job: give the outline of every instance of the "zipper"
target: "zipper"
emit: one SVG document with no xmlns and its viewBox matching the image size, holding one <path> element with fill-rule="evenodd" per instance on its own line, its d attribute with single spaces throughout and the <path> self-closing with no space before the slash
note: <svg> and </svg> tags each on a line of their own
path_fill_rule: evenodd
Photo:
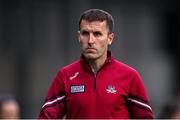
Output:
<svg viewBox="0 0 180 120">
<path fill-rule="evenodd" d="M 94 71 L 92 68 L 93 76 L 94 81 L 93 79 L 94 82 L 93 85 L 94 90 L 96 90 L 96 79 L 98 72 L 110 61 L 105 62 L 105 63 L 98 71 Z"/>
<path fill-rule="evenodd" d="M 94 85 L 93 86 L 95 91 L 96 87 L 96 73 L 94 73 Z"/>
</svg>

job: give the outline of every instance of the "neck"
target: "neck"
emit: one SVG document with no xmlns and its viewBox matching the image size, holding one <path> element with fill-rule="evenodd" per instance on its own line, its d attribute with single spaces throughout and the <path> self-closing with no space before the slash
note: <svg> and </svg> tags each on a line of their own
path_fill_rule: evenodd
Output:
<svg viewBox="0 0 180 120">
<path fill-rule="evenodd" d="M 89 60 L 89 63 L 91 67 L 93 72 L 96 73 L 104 64 L 107 58 L 107 54 L 105 54 L 105 55 L 98 59 L 93 60 Z"/>
</svg>

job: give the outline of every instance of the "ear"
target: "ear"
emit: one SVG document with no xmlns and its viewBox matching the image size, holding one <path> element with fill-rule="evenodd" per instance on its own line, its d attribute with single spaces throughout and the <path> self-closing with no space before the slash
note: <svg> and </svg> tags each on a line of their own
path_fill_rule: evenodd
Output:
<svg viewBox="0 0 180 120">
<path fill-rule="evenodd" d="M 108 37 L 108 45 L 111 45 L 113 41 L 114 37 L 114 33 L 113 32 L 109 34 Z"/>
<path fill-rule="evenodd" d="M 77 32 L 78 41 L 80 42 L 80 31 Z"/>
</svg>

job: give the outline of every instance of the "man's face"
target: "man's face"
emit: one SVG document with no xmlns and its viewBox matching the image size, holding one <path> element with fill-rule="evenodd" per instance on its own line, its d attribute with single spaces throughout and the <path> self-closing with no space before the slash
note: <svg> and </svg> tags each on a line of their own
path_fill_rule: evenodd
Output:
<svg viewBox="0 0 180 120">
<path fill-rule="evenodd" d="M 82 20 L 80 26 L 80 31 L 78 31 L 78 33 L 79 43 L 81 44 L 83 55 L 88 59 L 94 60 L 99 59 L 103 57 L 106 57 L 106 54 L 108 46 L 109 45 L 111 44 L 114 36 L 114 33 L 110 33 L 109 35 L 109 29 L 108 29 L 106 21 L 95 21 L 91 22 L 84 20 Z"/>
</svg>

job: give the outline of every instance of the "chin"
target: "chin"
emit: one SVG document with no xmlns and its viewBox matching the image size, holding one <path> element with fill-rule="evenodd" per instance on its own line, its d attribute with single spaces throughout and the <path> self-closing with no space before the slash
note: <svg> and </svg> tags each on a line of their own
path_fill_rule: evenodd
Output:
<svg viewBox="0 0 180 120">
<path fill-rule="evenodd" d="M 97 59 L 97 56 L 96 55 L 88 54 L 83 55 L 87 58 L 85 59 L 88 59 L 92 60 Z"/>
</svg>

